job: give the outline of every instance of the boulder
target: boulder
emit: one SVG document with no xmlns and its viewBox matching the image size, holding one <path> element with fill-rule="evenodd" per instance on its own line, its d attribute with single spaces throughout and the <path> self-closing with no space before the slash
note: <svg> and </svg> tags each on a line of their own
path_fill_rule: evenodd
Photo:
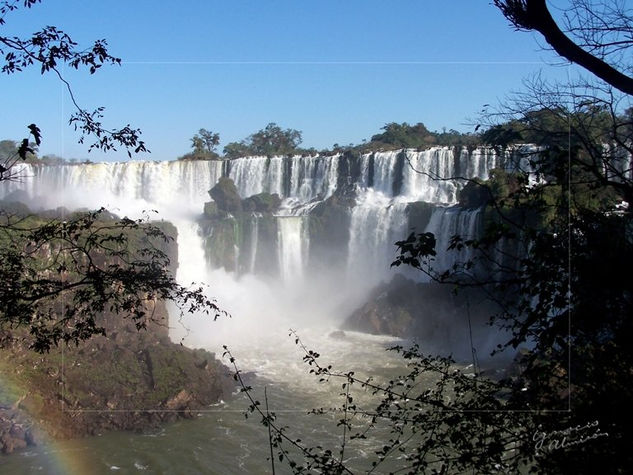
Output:
<svg viewBox="0 0 633 475">
<path fill-rule="evenodd" d="M 239 213 L 242 209 L 242 202 L 237 189 L 232 179 L 223 176 L 214 187 L 209 192 L 209 194 L 216 204 L 218 209 L 230 213 Z"/>
<path fill-rule="evenodd" d="M 242 203 L 242 209 L 246 211 L 264 213 L 273 213 L 277 211 L 281 204 L 281 199 L 278 194 L 260 193 L 247 198 Z"/>
</svg>

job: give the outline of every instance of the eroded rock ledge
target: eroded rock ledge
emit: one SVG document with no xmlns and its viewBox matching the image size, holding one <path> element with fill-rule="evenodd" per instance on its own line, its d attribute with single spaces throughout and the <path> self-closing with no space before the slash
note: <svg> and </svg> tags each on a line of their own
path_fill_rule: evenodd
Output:
<svg viewBox="0 0 633 475">
<path fill-rule="evenodd" d="M 104 317 L 108 337 L 98 336 L 76 347 L 59 348 L 47 354 L 38 354 L 28 348 L 28 337 L 18 332 L 3 331 L 0 340 L 0 373 L 2 377 L 0 395 L 0 451 L 7 453 L 39 443 L 46 438 L 72 438 L 98 434 L 108 430 L 141 430 L 181 418 L 193 418 L 198 410 L 203 409 L 229 395 L 233 391 L 234 383 L 229 370 L 218 361 L 213 354 L 201 349 L 190 349 L 170 341 L 167 328 L 167 312 L 164 304 L 157 303 L 153 312 L 156 323 L 149 324 L 147 330 L 137 331 L 133 324 L 112 316 Z"/>
</svg>

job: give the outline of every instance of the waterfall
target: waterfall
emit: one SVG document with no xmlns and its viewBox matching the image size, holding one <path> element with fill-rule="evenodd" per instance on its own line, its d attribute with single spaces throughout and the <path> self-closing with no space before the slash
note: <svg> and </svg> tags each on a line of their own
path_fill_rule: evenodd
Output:
<svg viewBox="0 0 633 475">
<path fill-rule="evenodd" d="M 255 215 L 251 221 L 251 233 L 250 240 L 251 238 L 250 246 L 251 252 L 250 256 L 248 269 L 250 274 L 255 274 L 255 267 L 257 256 L 258 243 L 259 231 L 259 224 L 258 217 Z"/>
<path fill-rule="evenodd" d="M 391 152 L 376 153 L 373 158 L 374 162 L 373 171 L 373 189 L 387 196 L 393 196 L 393 191 L 394 173 L 396 166 L 396 161 L 398 157 L 399 151 L 389 151 Z"/>
<path fill-rule="evenodd" d="M 301 282 L 303 278 L 304 263 L 308 245 L 308 238 L 304 224 L 305 218 L 301 216 L 281 216 L 277 218 L 278 228 L 279 252 L 279 260 L 281 272 L 281 276 L 284 282 Z"/>
<path fill-rule="evenodd" d="M 501 167 L 500 158 L 493 149 L 483 147 L 477 148 L 470 152 L 465 147 L 461 150 L 459 158 L 460 168 L 463 177 L 464 176 L 470 178 L 478 178 L 482 180 L 487 180 L 489 177 L 488 172 L 494 168 Z"/>
<path fill-rule="evenodd" d="M 379 282 L 390 273 L 390 264 L 394 261 L 395 255 L 394 243 L 403 237 L 406 231 L 407 217 L 405 212 L 406 202 L 391 200 L 382 193 L 369 189 L 362 194 L 352 211 L 351 218 L 347 271 L 349 278 L 353 280 L 361 278 L 374 284 Z"/>
<path fill-rule="evenodd" d="M 198 224 L 193 221 L 175 218 L 171 222 L 176 226 L 178 234 L 177 238 L 178 246 L 178 267 L 176 276 L 178 281 L 183 285 L 190 285 L 195 282 L 199 283 L 206 281 L 206 271 L 205 266 L 200 264 L 206 261 Z"/>
<path fill-rule="evenodd" d="M 445 147 L 439 147 L 419 152 L 406 150 L 406 161 L 403 172 L 403 181 L 402 194 L 412 201 L 422 201 L 434 203 L 455 203 L 457 199 L 457 192 L 461 183 L 449 179 L 456 176 L 454 155 L 452 149 Z"/>
<path fill-rule="evenodd" d="M 279 169 L 279 165 L 281 161 L 281 157 L 275 157 L 274 161 L 263 156 L 255 156 L 247 159 L 241 158 L 231 161 L 229 177 L 233 180 L 241 196 L 246 197 L 265 192 L 282 194 L 282 174 Z M 274 163 L 273 167 L 270 163 Z"/>
<path fill-rule="evenodd" d="M 41 166 L 20 165 L 19 173 L 23 178 L 16 182 L 0 182 L 0 198 L 18 189 L 25 191 L 35 206 L 47 208 L 65 206 L 69 208 L 107 206 L 129 214 L 131 204 L 142 202 L 163 208 L 176 208 L 198 213 L 204 202 L 208 200 L 208 191 L 218 180 L 222 173 L 222 163 L 218 161 L 197 161 L 151 162 L 132 161 L 126 162 L 103 163 L 57 166 Z"/>
<path fill-rule="evenodd" d="M 139 216 L 141 210 L 158 209 L 161 218 L 175 221 L 182 239 L 189 243 L 182 250 L 182 260 L 193 252 L 192 263 L 208 262 L 198 251 L 213 232 L 213 222 L 208 221 L 204 229 L 206 236 L 199 236 L 184 224 L 198 220 L 209 197 L 208 192 L 222 176 L 230 176 L 242 198 L 265 192 L 278 194 L 284 201 L 275 216 L 235 216 L 233 238 L 228 228 L 222 230 L 226 238 L 227 265 L 239 275 L 258 274 L 273 278 L 287 285 L 298 282 L 311 286 L 317 277 L 311 275 L 307 266 L 316 259 L 323 259 L 315 266 L 332 272 L 327 283 L 334 292 L 353 281 L 365 290 L 401 269 L 389 269 L 396 252 L 394 243 L 408 235 L 407 203 L 421 201 L 439 206 L 432 214 L 427 228 L 438 236 L 437 266 L 450 267 L 453 262 L 444 251 L 452 234 L 460 234 L 474 237 L 478 234 L 479 212 L 463 211 L 445 206 L 456 204 L 463 181 L 450 179 L 454 176 L 486 179 L 491 169 L 503 164 L 510 169 L 526 165 L 525 157 L 514 160 L 511 151 L 500 157 L 492 148 L 456 149 L 449 147 L 433 147 L 426 150 L 403 150 L 326 156 L 246 157 L 225 161 L 121 162 L 55 166 L 20 164 L 16 169 L 23 178 L 19 181 L 0 183 L 0 198 L 20 192 L 29 196 L 32 209 L 64 206 L 68 208 L 105 206 L 120 215 Z M 340 183 L 347 187 L 344 191 L 336 189 Z"/>
<path fill-rule="evenodd" d="M 435 235 L 436 241 L 436 249 L 437 253 L 432 264 L 433 270 L 440 273 L 452 268 L 455 263 L 463 263 L 473 258 L 475 254 L 472 249 L 466 247 L 460 250 L 454 250 L 451 252 L 446 252 L 453 236 L 458 235 L 464 240 L 477 238 L 481 232 L 481 209 L 464 209 L 457 207 L 439 207 L 434 210 L 431 217 L 425 232 L 431 232 Z"/>
</svg>

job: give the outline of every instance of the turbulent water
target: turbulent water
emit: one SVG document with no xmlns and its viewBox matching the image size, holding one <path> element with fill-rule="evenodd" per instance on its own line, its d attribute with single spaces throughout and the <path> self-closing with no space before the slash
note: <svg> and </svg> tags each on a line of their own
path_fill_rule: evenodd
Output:
<svg viewBox="0 0 633 475">
<path fill-rule="evenodd" d="M 302 439 L 335 443 L 340 435 L 335 424 L 323 425 L 304 413 L 313 407 L 338 405 L 337 387 L 316 384 L 302 362 L 302 353 L 288 334 L 289 327 L 297 330 L 308 346 L 342 369 L 369 375 L 388 374 L 401 364 L 397 357 L 383 350 L 395 339 L 350 333 L 343 340 L 328 336 L 374 285 L 392 275 L 389 265 L 396 254 L 393 243 L 409 233 L 408 203 L 421 201 L 435 204 L 426 229 L 435 232 L 441 247 L 446 247 L 451 235 L 459 232 L 475 237 L 479 231 L 480 211 L 454 208 L 463 181 L 448 179 L 455 176 L 486 179 L 491 168 L 508 165 L 508 156 L 500 157 L 491 149 L 460 150 L 438 147 L 423 151 L 412 150 L 367 154 L 351 159 L 342 155 L 305 157 L 250 157 L 229 161 L 130 162 L 53 166 L 21 166 L 22 181 L 0 184 L 0 198 L 27 199 L 33 208 L 65 207 L 69 209 L 104 206 L 121 215 L 139 217 L 143 210 L 156 209 L 159 218 L 174 222 L 178 230 L 179 267 L 177 277 L 180 283 L 205 282 L 219 305 L 233 316 L 212 323 L 197 315 L 170 322 L 171 338 L 192 347 L 204 347 L 221 355 L 223 345 L 229 345 L 242 370 L 256 374 L 256 387 L 268 386 L 271 407 L 288 419 L 286 423 L 299 429 Z M 141 435 L 114 433 L 91 439 L 71 441 L 22 453 L 0 463 L 0 469 L 10 473 L 69 473 L 99 473 L 148 471 L 154 473 L 259 473 L 266 470 L 267 438 L 257 421 L 243 419 L 244 400 L 238 396 L 203 413 L 197 420 L 170 425 L 155 434 Z M 203 238 L 197 221 L 212 188 L 223 175 L 233 179 L 242 199 L 263 192 L 279 194 L 284 201 L 277 215 L 276 257 L 280 271 L 274 277 L 256 274 L 260 231 L 256 215 L 249 230 L 250 246 L 235 250 L 236 259 L 247 263 L 239 273 L 207 266 Z M 308 231 L 312 211 L 317 204 L 345 188 L 354 194 L 354 204 L 349 211 L 349 238 L 342 258 L 329 272 L 312 275 L 308 257 L 313 244 Z M 348 454 L 362 466 L 365 455 L 373 453 L 370 441 Z M 75 459 L 78 465 L 66 470 L 54 464 L 64 459 Z M 451 260 L 440 252 L 438 262 L 447 267 Z"/>
</svg>

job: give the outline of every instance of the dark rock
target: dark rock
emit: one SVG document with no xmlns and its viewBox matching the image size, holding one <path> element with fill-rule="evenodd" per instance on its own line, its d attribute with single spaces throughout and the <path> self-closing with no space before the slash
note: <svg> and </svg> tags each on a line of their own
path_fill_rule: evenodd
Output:
<svg viewBox="0 0 633 475">
<path fill-rule="evenodd" d="M 332 268 L 336 264 L 346 259 L 350 234 L 351 209 L 355 203 L 353 198 L 338 195 L 334 195 L 314 206 L 309 217 L 309 227 L 310 249 L 309 262 L 314 271 L 318 272 Z"/>
<path fill-rule="evenodd" d="M 23 449 L 30 445 L 35 445 L 36 440 L 32 435 L 31 429 L 28 426 L 28 418 L 20 411 L 16 410 L 0 409 L 0 451 L 5 454 L 9 454 L 17 450 Z"/>
<path fill-rule="evenodd" d="M 458 195 L 459 205 L 466 208 L 477 208 L 486 205 L 491 199 L 491 195 L 489 187 L 484 184 L 482 180 L 476 178 L 471 180 L 460 190 Z"/>
<path fill-rule="evenodd" d="M 406 160 L 406 152 L 403 150 L 398 153 L 395 165 L 393 172 L 393 181 L 392 185 L 393 195 L 395 196 L 400 194 L 402 189 L 403 181 L 403 177 Z"/>
<path fill-rule="evenodd" d="M 218 182 L 209 192 L 210 196 L 216 203 L 219 210 L 231 213 L 239 213 L 242 209 L 242 203 L 237 189 L 232 179 L 225 177 L 221 177 Z"/>
<path fill-rule="evenodd" d="M 467 359 L 471 354 L 471 349 L 468 322 L 470 316 L 473 331 L 473 343 L 479 350 L 480 359 L 489 354 L 494 345 L 489 349 L 492 329 L 487 325 L 490 316 L 499 310 L 479 289 L 461 289 L 459 293 L 454 292 L 452 286 L 433 283 L 416 283 L 397 274 L 391 282 L 377 287 L 368 298 L 367 302 L 351 314 L 345 321 L 341 328 L 376 334 L 383 334 L 406 338 L 412 338 L 424 344 L 425 351 L 445 355 L 452 354 L 457 358 Z"/>
<path fill-rule="evenodd" d="M 61 349 L 54 349 L 44 356 L 28 350 L 28 342 L 22 339 L 19 346 L 6 347 L 0 350 L 0 366 L 6 379 L 28 389 L 28 394 L 18 399 L 17 410 L 11 410 L 14 400 L 9 400 L 4 409 L 0 409 L 0 450 L 6 453 L 34 444 L 42 438 L 42 434 L 31 427 L 27 421 L 37 420 L 51 438 L 65 438 L 87 436 L 110 430 L 143 430 L 169 420 L 193 417 L 197 411 L 233 393 L 235 383 L 228 369 L 215 359 L 214 355 L 203 350 L 193 350 L 171 342 L 166 335 L 166 326 L 149 323 L 147 330 L 138 331 L 133 323 L 114 315 L 101 315 L 97 323 L 106 327 L 109 337 L 97 336 L 77 346 L 64 347 L 64 380 L 62 385 L 60 372 L 50 370 L 59 366 Z M 149 312 L 159 321 L 167 318 L 165 304 L 159 301 Z M 176 413 L 160 412 L 165 409 L 176 409 Z M 105 409 L 105 411 L 85 411 L 85 409 Z M 126 410 L 112 412 L 106 409 Z"/>
<path fill-rule="evenodd" d="M 212 201 L 210 202 L 205 202 L 204 204 L 204 208 L 203 212 L 205 217 L 210 218 L 212 219 L 217 217 L 221 215 L 220 214 L 216 202 Z"/>
<path fill-rule="evenodd" d="M 180 410 L 188 408 L 193 399 L 193 395 L 184 389 L 177 394 L 171 398 L 165 403 L 165 408 L 173 410 Z"/>
<path fill-rule="evenodd" d="M 22 193 L 26 195 L 26 193 L 22 190 L 15 190 L 15 191 L 6 196 L 4 199 L 0 200 L 0 209 L 9 214 L 20 216 L 27 216 L 31 214 L 29 207 L 24 203 L 28 200 L 28 196 L 23 196 Z"/>
<path fill-rule="evenodd" d="M 275 213 L 279 208 L 282 201 L 278 194 L 260 193 L 247 198 L 242 203 L 242 209 L 246 211 L 262 213 Z"/>
<path fill-rule="evenodd" d="M 409 203 L 406 208 L 408 219 L 409 230 L 419 233 L 424 232 L 428 225 L 433 211 L 436 207 L 434 204 L 421 201 Z"/>
</svg>

